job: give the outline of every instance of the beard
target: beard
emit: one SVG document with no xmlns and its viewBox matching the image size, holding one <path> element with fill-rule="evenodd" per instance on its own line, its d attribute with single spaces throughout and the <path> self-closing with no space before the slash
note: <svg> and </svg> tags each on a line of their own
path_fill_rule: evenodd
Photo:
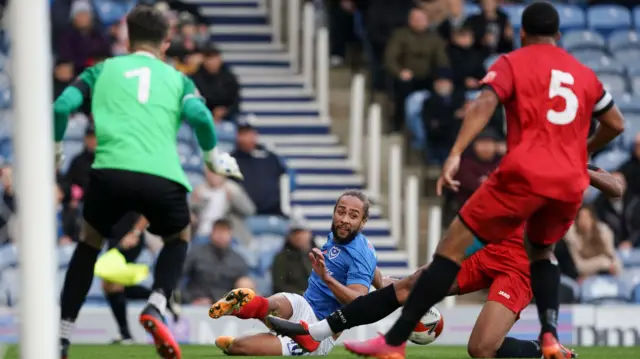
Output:
<svg viewBox="0 0 640 359">
<path fill-rule="evenodd" d="M 358 234 L 358 230 L 353 230 L 355 229 L 350 228 L 347 236 L 341 237 L 338 233 L 337 226 L 332 221 L 331 230 L 334 240 L 335 241 L 341 244 L 345 244 L 351 242 Z"/>
</svg>

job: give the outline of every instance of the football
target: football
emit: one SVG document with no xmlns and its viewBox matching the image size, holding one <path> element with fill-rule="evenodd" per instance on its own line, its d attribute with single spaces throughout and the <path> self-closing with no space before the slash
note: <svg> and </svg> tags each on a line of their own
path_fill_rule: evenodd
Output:
<svg viewBox="0 0 640 359">
<path fill-rule="evenodd" d="M 421 345 L 426 345 L 431 343 L 436 340 L 443 330 L 444 324 L 444 320 L 442 314 L 433 306 L 422 318 L 419 323 L 409 337 L 409 341 Z"/>
</svg>

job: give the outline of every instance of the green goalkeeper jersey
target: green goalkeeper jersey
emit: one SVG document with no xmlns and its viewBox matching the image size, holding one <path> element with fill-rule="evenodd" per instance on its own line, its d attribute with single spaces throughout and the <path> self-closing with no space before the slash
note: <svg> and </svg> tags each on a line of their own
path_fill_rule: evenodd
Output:
<svg viewBox="0 0 640 359">
<path fill-rule="evenodd" d="M 84 98 L 91 94 L 91 108 L 96 130 L 97 144 L 95 159 L 92 167 L 96 169 L 117 169 L 145 173 L 162 177 L 179 183 L 191 191 L 190 185 L 182 168 L 177 150 L 177 135 L 183 115 L 187 118 L 196 130 L 198 141 L 205 152 L 215 147 L 215 133 L 213 127 L 213 119 L 199 97 L 194 83 L 184 75 L 151 54 L 140 52 L 128 55 L 112 58 L 85 70 L 71 88 L 79 89 Z M 76 105 L 78 101 L 73 99 L 68 88 L 56 101 L 54 108 L 56 112 L 56 141 L 61 140 L 58 121 L 67 116 L 75 106 L 64 106 L 65 100 Z"/>
</svg>

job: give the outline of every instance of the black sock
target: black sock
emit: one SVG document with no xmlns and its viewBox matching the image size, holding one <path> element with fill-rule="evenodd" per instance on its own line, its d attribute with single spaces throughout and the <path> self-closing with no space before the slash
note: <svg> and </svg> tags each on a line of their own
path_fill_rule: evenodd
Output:
<svg viewBox="0 0 640 359">
<path fill-rule="evenodd" d="M 116 292 L 112 293 L 108 293 L 106 297 L 119 328 L 122 339 L 130 339 L 131 337 L 127 320 L 127 316 L 126 309 L 127 300 L 124 292 Z"/>
<path fill-rule="evenodd" d="M 501 346 L 496 353 L 496 358 L 541 358 L 542 354 L 539 341 L 522 340 L 510 337 L 506 337 Z"/>
<path fill-rule="evenodd" d="M 85 243 L 79 242 L 73 254 L 66 274 L 61 297 L 61 319 L 74 322 L 89 291 L 93 280 L 95 264 L 100 250 L 94 248 Z"/>
<path fill-rule="evenodd" d="M 531 265 L 531 283 L 533 295 L 535 299 L 541 326 L 541 333 L 550 333 L 557 339 L 557 320 L 559 308 L 559 300 L 560 270 L 556 263 L 546 259 L 533 262 Z"/>
<path fill-rule="evenodd" d="M 154 276 L 153 290 L 161 289 L 168 299 L 179 283 L 181 277 L 184 264 L 186 259 L 188 247 L 188 242 L 181 240 L 172 240 L 165 244 L 160 253 L 156 262 Z"/>
<path fill-rule="evenodd" d="M 385 337 L 388 344 L 394 346 L 399 346 L 405 342 L 423 315 L 433 306 L 444 298 L 448 293 L 450 288 L 454 282 L 459 271 L 460 267 L 457 263 L 445 257 L 436 254 L 432 262 L 421 274 L 414 286 L 403 308 L 402 313 L 394 325 L 387 333 Z"/>
<path fill-rule="evenodd" d="M 358 297 L 353 301 L 335 312 L 331 313 L 326 319 L 333 333 L 339 333 L 345 330 L 358 326 L 373 323 L 384 318 L 401 306 L 397 299 L 394 286 L 390 285 L 378 290 L 374 291 L 366 295 Z"/>
</svg>

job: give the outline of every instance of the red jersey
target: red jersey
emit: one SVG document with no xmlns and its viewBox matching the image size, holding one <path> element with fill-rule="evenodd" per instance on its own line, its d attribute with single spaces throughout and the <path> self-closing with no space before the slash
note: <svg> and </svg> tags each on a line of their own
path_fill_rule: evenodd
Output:
<svg viewBox="0 0 640 359">
<path fill-rule="evenodd" d="M 562 48 L 549 44 L 538 44 L 524 47 L 500 57 L 489 70 L 482 82 L 492 88 L 505 108 L 507 127 L 507 153 L 495 173 L 504 185 L 527 186 L 530 191 L 542 196 L 562 201 L 579 201 L 589 184 L 589 178 L 585 165 L 588 161 L 586 142 L 592 117 L 607 110 L 612 106 L 613 100 L 592 70 L 582 64 Z"/>
</svg>

